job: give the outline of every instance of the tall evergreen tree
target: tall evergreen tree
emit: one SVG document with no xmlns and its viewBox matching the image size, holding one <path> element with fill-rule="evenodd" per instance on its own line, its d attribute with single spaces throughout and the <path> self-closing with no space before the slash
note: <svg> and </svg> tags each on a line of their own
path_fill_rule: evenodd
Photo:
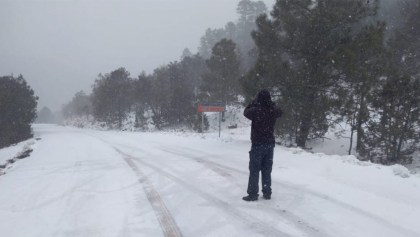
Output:
<svg viewBox="0 0 420 237">
<path fill-rule="evenodd" d="M 387 69 L 392 71 L 387 74 L 388 77 L 381 81 L 380 86 L 376 89 L 372 98 L 372 117 L 368 122 L 367 130 L 363 142 L 362 155 L 368 158 L 372 161 L 387 164 L 392 164 L 399 163 L 406 164 L 411 163 L 414 151 L 419 151 L 420 147 L 420 85 L 420 81 L 406 74 L 400 74 L 397 70 L 391 69 Z"/>
<path fill-rule="evenodd" d="M 352 42 L 343 50 L 342 57 L 339 61 L 343 70 L 344 75 L 341 79 L 340 84 L 337 88 L 336 94 L 339 95 L 336 114 L 341 115 L 350 128 L 350 144 L 348 153 L 351 154 L 353 147 L 353 138 L 356 131 L 357 136 L 356 145 L 356 151 L 360 151 L 364 134 L 364 125 L 369 119 L 369 97 L 377 85 L 380 77 L 384 75 L 383 73 L 386 63 L 385 57 L 387 57 L 384 38 L 385 26 L 384 22 L 372 25 L 364 26 L 360 31 L 352 37 Z"/>
<path fill-rule="evenodd" d="M 387 56 L 387 62 L 382 78 L 374 91 L 374 96 L 370 97 L 371 118 L 368 123 L 363 143 L 362 155 L 373 161 L 386 164 L 403 163 L 410 163 L 415 152 L 420 150 L 420 73 L 419 52 L 420 54 L 419 43 L 420 31 L 417 26 L 420 19 L 420 4 L 416 1 L 402 1 L 402 13 L 403 19 L 400 27 L 393 29 L 396 31 L 389 41 L 389 53 Z"/>
<path fill-rule="evenodd" d="M 187 82 L 187 77 L 186 72 L 180 63 L 170 63 L 169 66 L 169 80 L 171 91 L 169 100 L 168 117 L 171 124 L 179 125 L 182 124 L 187 125 L 191 128 L 193 119 L 192 117 L 195 112 L 194 106 L 195 100 L 193 92 L 193 86 Z"/>
<path fill-rule="evenodd" d="M 239 15 L 239 21 L 241 24 L 250 23 L 255 23 L 256 20 L 259 15 L 266 13 L 267 9 L 267 8 L 264 2 L 262 1 L 241 0 L 239 2 L 236 10 Z"/>
<path fill-rule="evenodd" d="M 297 146 L 306 147 L 307 139 L 322 137 L 328 129 L 328 116 L 332 114 L 333 102 L 332 89 L 336 86 L 342 71 L 335 62 L 339 59 L 343 49 L 350 44 L 354 25 L 374 13 L 374 3 L 367 4 L 364 0 L 298 0 L 294 1 L 278 0 L 275 5 L 270 18 L 264 15 L 258 18 L 257 22 L 258 30 L 252 34 L 258 49 L 258 60 L 255 68 L 244 82 L 245 88 L 249 88 L 248 84 L 254 84 L 258 87 L 267 87 L 277 94 L 281 104 L 284 108 L 285 117 L 278 126 L 288 137 L 295 139 Z"/>
<path fill-rule="evenodd" d="M 143 128 L 146 124 L 146 120 L 145 113 L 150 107 L 151 101 L 151 97 L 152 81 L 151 76 L 146 75 L 146 74 L 147 73 L 143 72 L 138 76 L 138 79 L 133 81 L 133 87 L 134 91 L 133 93 L 135 117 L 135 126 L 139 128 Z"/>
<path fill-rule="evenodd" d="M 112 126 L 116 124 L 120 128 L 122 127 L 122 123 L 130 110 L 133 103 L 133 98 L 132 81 L 129 72 L 124 68 L 120 68 L 102 76 L 101 73 L 93 86 L 92 97 L 93 113 L 96 119 L 107 122 L 108 124 Z"/>
<path fill-rule="evenodd" d="M 200 56 L 206 59 L 210 58 L 212 53 L 212 49 L 217 42 L 226 37 L 226 33 L 224 29 L 212 29 L 208 28 L 205 33 L 204 36 L 201 37 L 200 41 L 200 45 L 198 50 Z"/>
<path fill-rule="evenodd" d="M 173 62 L 168 65 L 161 67 L 154 72 L 152 83 L 151 107 L 153 114 L 152 119 L 155 126 L 159 129 L 169 126 L 185 125 L 189 127 L 193 126 L 193 118 L 195 113 L 194 104 L 195 103 L 194 90 L 193 86 L 188 81 L 188 77 L 185 73 L 189 72 L 184 68 L 182 63 L 177 62 Z"/>
<path fill-rule="evenodd" d="M 201 57 L 200 55 L 196 54 L 197 55 L 192 55 L 187 57 L 183 57 L 182 61 L 180 62 L 182 69 L 184 72 L 185 79 L 185 83 L 186 83 L 192 87 L 195 93 L 196 93 L 197 89 L 202 85 L 202 78 L 201 76 L 206 73 L 208 73 L 208 69 L 207 67 L 206 60 Z"/>
<path fill-rule="evenodd" d="M 170 95 L 170 90 L 169 75 L 168 66 L 166 65 L 158 68 L 154 70 L 152 77 L 152 84 L 150 100 L 150 104 L 151 110 L 153 114 L 152 117 L 153 123 L 159 130 L 169 125 L 166 119 L 168 113 L 167 110 L 167 105 L 169 101 Z"/>
<path fill-rule="evenodd" d="M 396 64 L 406 73 L 417 77 L 420 72 L 420 28 L 418 27 L 420 20 L 420 1 L 404 0 L 399 3 L 402 19 L 400 19 L 401 22 L 399 27 L 394 30 L 394 34 L 389 43 L 389 48 L 392 49 L 394 62 Z"/>
<path fill-rule="evenodd" d="M 258 16 L 267 12 L 267 8 L 264 2 L 262 1 L 241 0 L 238 4 L 236 11 L 239 16 L 239 18 L 236 24 L 236 29 L 235 33 L 231 38 L 237 45 L 242 68 L 246 71 L 253 67 L 256 61 L 257 57 L 255 50 L 255 44 L 251 36 L 251 32 L 257 29 L 256 20 Z"/>
<path fill-rule="evenodd" d="M 239 78 L 240 74 L 239 71 L 240 64 L 235 49 L 236 45 L 232 40 L 223 39 L 213 47 L 211 59 L 207 60 L 207 65 L 209 69 L 209 72 L 203 75 L 202 91 L 205 92 L 209 100 L 214 101 L 220 101 L 226 103 L 230 103 L 236 101 L 239 90 Z"/>
<path fill-rule="evenodd" d="M 216 43 L 221 41 L 224 38 L 232 40 L 237 46 L 237 51 L 238 57 L 241 62 L 241 71 L 244 72 L 248 70 L 252 67 L 256 60 L 255 45 L 251 37 L 251 32 L 256 29 L 256 20 L 259 15 L 266 13 L 267 9 L 263 1 L 240 0 L 237 6 L 238 19 L 234 22 L 228 22 L 223 29 L 208 29 L 205 34 L 201 39 L 200 43 L 199 52 L 200 56 L 206 59 L 210 58 L 212 53 L 212 49 Z"/>
<path fill-rule="evenodd" d="M 21 74 L 17 77 L 9 76 L 0 77 L 0 148 L 19 142 L 32 137 L 31 124 L 36 119 L 36 110 L 38 98 Z"/>
</svg>

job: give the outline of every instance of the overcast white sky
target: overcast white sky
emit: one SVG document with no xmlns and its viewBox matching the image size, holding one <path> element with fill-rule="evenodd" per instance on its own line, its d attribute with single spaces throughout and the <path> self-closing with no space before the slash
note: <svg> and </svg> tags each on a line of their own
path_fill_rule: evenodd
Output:
<svg viewBox="0 0 420 237">
<path fill-rule="evenodd" d="M 0 0 L 0 76 L 14 74 L 22 74 L 40 98 L 39 106 L 48 106 L 54 110 L 60 109 L 62 104 L 68 102 L 77 91 L 83 90 L 90 92 L 90 87 L 99 73 L 106 73 L 124 66 L 134 78 L 143 70 L 149 73 L 159 66 L 179 59 L 184 48 L 188 48 L 195 53 L 199 44 L 199 40 L 207 28 L 222 28 L 227 22 L 237 19 L 236 7 L 239 0 L 86 0 Z M 270 10 L 275 0 L 263 0 Z"/>
</svg>

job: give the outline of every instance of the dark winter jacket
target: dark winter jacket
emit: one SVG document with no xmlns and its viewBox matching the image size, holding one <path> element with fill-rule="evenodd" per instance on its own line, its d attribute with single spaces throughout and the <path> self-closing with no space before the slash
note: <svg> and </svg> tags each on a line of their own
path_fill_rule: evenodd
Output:
<svg viewBox="0 0 420 237">
<path fill-rule="evenodd" d="M 276 107 L 274 103 L 271 101 L 271 97 L 269 91 L 265 90 L 261 90 L 258 94 L 255 100 L 248 105 L 244 111 L 244 116 L 252 121 L 251 132 L 251 140 L 253 145 L 268 144 L 275 144 L 274 133 L 274 129 L 275 123 L 277 118 L 281 117 L 282 113 L 281 109 Z"/>
</svg>

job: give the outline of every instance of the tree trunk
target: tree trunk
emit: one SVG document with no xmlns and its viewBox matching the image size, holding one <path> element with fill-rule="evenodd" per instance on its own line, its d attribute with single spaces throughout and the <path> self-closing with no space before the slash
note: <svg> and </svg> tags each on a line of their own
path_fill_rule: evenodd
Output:
<svg viewBox="0 0 420 237">
<path fill-rule="evenodd" d="M 351 155 L 351 153 L 353 142 L 354 129 L 352 128 L 351 127 L 350 141 L 349 150 L 348 151 L 348 155 Z"/>
<path fill-rule="evenodd" d="M 356 151 L 360 151 L 362 147 L 362 139 L 364 135 L 364 132 L 362 126 L 364 122 L 365 118 L 364 119 L 365 101 L 365 97 L 363 94 L 361 97 L 359 112 L 357 116 L 357 124 L 356 122 L 357 129 L 356 127 L 357 132 L 356 149 Z"/>
<path fill-rule="evenodd" d="M 402 158 L 400 157 L 401 153 L 402 146 L 404 143 L 405 139 L 408 128 L 410 123 L 411 111 L 411 106 L 408 111 L 409 111 L 404 122 L 404 125 L 402 131 L 400 131 L 400 135 L 398 139 L 397 151 L 397 155 L 399 162 L 400 164 L 402 160 L 399 160 Z M 406 162 L 405 160 L 404 162 Z"/>
<path fill-rule="evenodd" d="M 122 113 L 119 109 L 118 116 L 118 125 L 120 130 L 122 126 L 122 116 L 123 118 Z"/>
<path fill-rule="evenodd" d="M 313 107 L 313 103 L 315 99 L 315 93 L 314 91 L 310 91 L 308 95 L 307 101 L 303 107 L 303 113 L 302 115 L 300 124 L 299 129 L 296 140 L 297 146 L 302 148 L 306 148 L 306 142 L 308 138 L 309 133 L 312 126 L 312 121 L 313 113 L 312 111 Z"/>
<path fill-rule="evenodd" d="M 300 127 L 296 140 L 297 146 L 302 148 L 306 148 L 306 143 L 311 125 L 311 117 L 312 117 L 310 113 L 307 113 L 307 115 L 305 115 L 300 125 Z"/>
</svg>

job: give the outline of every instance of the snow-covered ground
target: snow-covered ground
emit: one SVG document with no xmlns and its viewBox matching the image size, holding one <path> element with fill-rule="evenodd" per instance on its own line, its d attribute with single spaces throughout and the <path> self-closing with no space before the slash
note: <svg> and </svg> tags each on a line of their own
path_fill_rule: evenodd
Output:
<svg viewBox="0 0 420 237">
<path fill-rule="evenodd" d="M 5 164 L 8 160 L 13 158 L 14 157 L 18 154 L 26 148 L 24 147 L 30 146 L 34 143 L 34 139 L 29 139 L 29 140 L 21 142 L 17 144 L 1 149 L 0 150 L 0 165 L 1 165 Z"/>
<path fill-rule="evenodd" d="M 15 163 L 0 179 L 0 236 L 16 237 L 27 236 L 208 236 L 338 236 L 342 237 L 351 236 L 420 236 L 420 177 L 409 174 L 404 167 L 397 166 L 387 167 L 359 161 L 352 156 L 326 155 L 322 153 L 309 153 L 299 149 L 276 146 L 273 171 L 273 199 L 248 203 L 240 200 L 246 193 L 248 174 L 249 127 L 233 130 L 224 130 L 219 140 L 217 132 L 204 134 L 148 132 L 130 132 L 102 131 L 72 128 L 50 125 L 35 125 L 35 135 L 42 139 L 35 142 L 31 156 Z"/>
<path fill-rule="evenodd" d="M 13 164 L 21 159 L 28 157 L 32 151 L 32 147 L 35 143 L 35 139 L 28 139 L 28 140 L 20 142 L 20 143 L 1 149 L 0 150 L 0 176 L 5 174 L 9 169 L 13 168 Z"/>
</svg>

